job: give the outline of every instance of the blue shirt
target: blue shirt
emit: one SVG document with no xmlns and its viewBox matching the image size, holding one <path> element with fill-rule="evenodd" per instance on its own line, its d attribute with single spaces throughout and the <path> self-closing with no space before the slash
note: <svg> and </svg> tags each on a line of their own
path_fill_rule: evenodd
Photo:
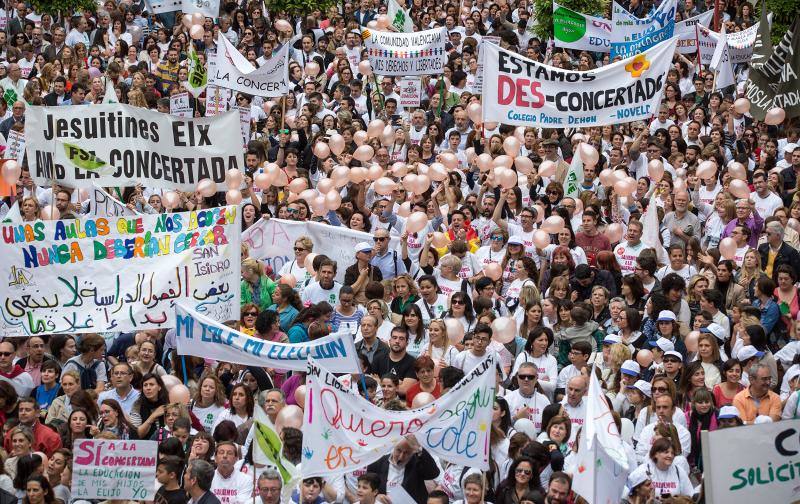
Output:
<svg viewBox="0 0 800 504">
<path fill-rule="evenodd" d="M 139 397 L 141 393 L 137 389 L 132 388 L 124 399 L 117 392 L 116 387 L 108 390 L 101 392 L 98 397 L 98 405 L 102 403 L 106 399 L 113 399 L 117 401 L 126 415 L 130 415 L 131 410 L 134 403 Z"/>
<path fill-rule="evenodd" d="M 408 272 L 400 255 L 394 250 L 389 249 L 384 255 L 375 255 L 371 260 L 371 264 L 379 268 L 384 279 L 389 279 Z"/>
</svg>

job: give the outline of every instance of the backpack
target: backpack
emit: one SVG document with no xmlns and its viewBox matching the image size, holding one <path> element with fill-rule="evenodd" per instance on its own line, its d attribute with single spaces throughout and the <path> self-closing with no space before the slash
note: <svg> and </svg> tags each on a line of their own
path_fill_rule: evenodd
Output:
<svg viewBox="0 0 800 504">
<path fill-rule="evenodd" d="M 80 376 L 80 381 L 81 389 L 88 390 L 96 388 L 97 384 L 97 369 L 99 365 L 103 364 L 103 360 L 95 360 L 88 368 L 76 363 L 78 365 Z"/>
</svg>

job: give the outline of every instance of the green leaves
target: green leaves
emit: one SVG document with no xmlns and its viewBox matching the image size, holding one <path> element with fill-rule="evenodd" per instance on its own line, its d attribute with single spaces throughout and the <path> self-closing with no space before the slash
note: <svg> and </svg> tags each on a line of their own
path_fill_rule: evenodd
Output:
<svg viewBox="0 0 800 504">
<path fill-rule="evenodd" d="M 265 3 L 267 8 L 272 12 L 286 12 L 287 14 L 295 16 L 300 15 L 306 15 L 318 9 L 323 12 L 327 11 L 330 7 L 338 4 L 337 0 L 266 0 Z"/>
<path fill-rule="evenodd" d="M 96 3 L 92 0 L 31 0 L 30 3 L 38 13 L 48 13 L 52 15 L 62 13 L 66 16 L 70 16 L 81 13 L 79 11 L 89 11 L 94 12 L 96 9 Z"/>
</svg>

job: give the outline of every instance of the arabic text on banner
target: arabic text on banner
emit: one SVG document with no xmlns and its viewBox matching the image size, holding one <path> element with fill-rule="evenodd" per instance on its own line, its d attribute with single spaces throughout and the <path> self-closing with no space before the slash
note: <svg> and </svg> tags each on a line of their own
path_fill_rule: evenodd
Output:
<svg viewBox="0 0 800 504">
<path fill-rule="evenodd" d="M 89 188 L 94 183 L 107 187 L 120 187 L 141 184 L 148 187 L 187 191 L 194 191 L 199 180 L 208 178 L 220 184 L 225 182 L 226 169 L 243 167 L 243 154 L 239 142 L 230 142 L 231 132 L 240 130 L 238 113 L 226 114 L 213 118 L 183 119 L 164 113 L 122 104 L 103 104 L 81 107 L 79 115 L 73 107 L 26 107 L 25 118 L 27 143 L 26 148 L 32 177 L 37 184 L 49 186 L 55 166 L 55 178 L 64 186 Z"/>
<path fill-rule="evenodd" d="M 597 126 L 649 119 L 657 112 L 666 76 L 676 44 L 676 39 L 671 39 L 635 56 L 598 69 L 585 72 L 570 71 L 548 66 L 506 50 L 492 44 L 484 45 L 482 52 L 484 60 L 483 111 L 484 121 L 512 125 L 538 127 Z"/>
<path fill-rule="evenodd" d="M 274 342 L 253 337 L 229 328 L 179 303 L 176 308 L 176 337 L 178 354 L 196 356 L 243 365 L 302 371 L 307 369 L 307 357 L 311 355 L 333 372 L 340 373 L 359 373 L 360 369 L 352 336 L 349 332 L 340 332 L 306 343 L 294 344 Z"/>
<path fill-rule="evenodd" d="M 362 35 L 369 60 L 373 70 L 376 74 L 390 76 L 429 75 L 442 72 L 447 62 L 448 57 L 445 46 L 448 39 L 446 27 L 411 33 L 396 33 L 363 28 Z"/>
<path fill-rule="evenodd" d="M 421 446 L 431 454 L 458 465 L 463 465 L 488 470 L 489 442 L 495 383 L 495 364 L 493 354 L 489 356 L 439 399 L 421 408 L 403 411 L 387 411 L 348 391 L 319 361 L 309 357 L 306 394 L 302 470 L 304 477 L 340 474 L 364 467 L 390 452 L 405 436 L 413 434 Z"/>
<path fill-rule="evenodd" d="M 154 441 L 126 440 L 102 440 L 80 439 L 75 441 L 71 490 L 74 499 L 93 500 L 121 500 L 152 501 L 155 496 L 157 449 L 158 443 Z"/>
<path fill-rule="evenodd" d="M 209 317 L 219 321 L 238 320 L 240 299 L 240 213 L 235 205 L 191 212 L 127 217 L 85 217 L 67 220 L 30 222 L 17 225 L 5 224 L 0 227 L 2 233 L 0 275 L 6 283 L 0 291 L 0 336 L 28 336 L 36 334 L 124 331 L 174 327 L 174 303 L 182 300 Z"/>
<path fill-rule="evenodd" d="M 147 0 L 148 7 L 149 12 L 159 14 L 169 12 L 180 11 L 190 14 L 198 12 L 207 17 L 215 18 L 219 15 L 220 5 L 220 0 Z"/>
</svg>

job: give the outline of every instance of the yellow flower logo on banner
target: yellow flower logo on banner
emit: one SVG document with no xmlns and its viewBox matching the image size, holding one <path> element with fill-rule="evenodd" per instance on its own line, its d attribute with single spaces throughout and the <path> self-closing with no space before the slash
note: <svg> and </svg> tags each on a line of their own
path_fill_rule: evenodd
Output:
<svg viewBox="0 0 800 504">
<path fill-rule="evenodd" d="M 650 68 L 650 62 L 644 54 L 639 54 L 634 57 L 632 61 L 625 65 L 625 70 L 630 73 L 632 77 L 636 78 L 640 77 L 646 70 Z"/>
</svg>

